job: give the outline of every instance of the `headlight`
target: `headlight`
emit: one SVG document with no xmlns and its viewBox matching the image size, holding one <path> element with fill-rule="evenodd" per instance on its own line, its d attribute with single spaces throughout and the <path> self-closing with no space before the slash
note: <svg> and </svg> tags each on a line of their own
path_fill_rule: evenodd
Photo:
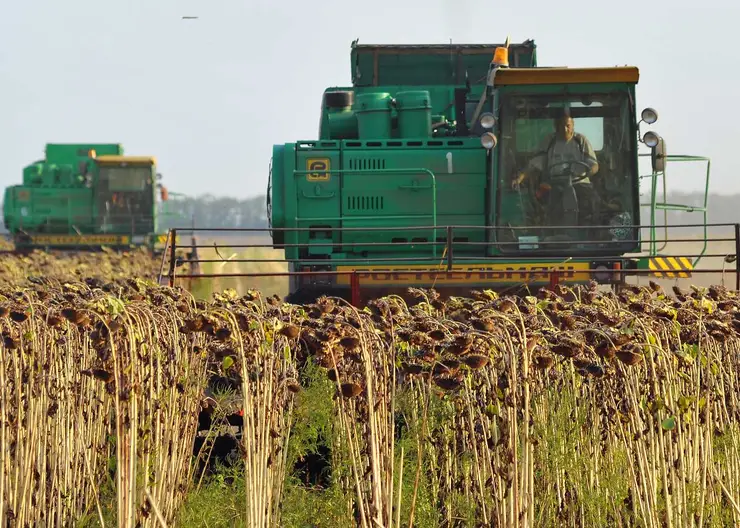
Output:
<svg viewBox="0 0 740 528">
<path fill-rule="evenodd" d="M 495 117 L 490 113 L 485 113 L 481 115 L 479 120 L 480 124 L 484 129 L 489 130 L 493 128 L 495 124 Z"/>
<path fill-rule="evenodd" d="M 649 131 L 644 134 L 643 138 L 643 142 L 649 147 L 654 147 L 658 145 L 659 141 L 659 136 L 655 132 Z"/>
<path fill-rule="evenodd" d="M 497 142 L 496 136 L 492 132 L 487 132 L 481 136 L 481 145 L 488 150 L 492 149 L 496 146 Z"/>
<path fill-rule="evenodd" d="M 655 109 L 647 107 L 643 110 L 641 114 L 642 121 L 648 124 L 652 124 L 656 122 L 658 118 L 658 115 Z"/>
</svg>

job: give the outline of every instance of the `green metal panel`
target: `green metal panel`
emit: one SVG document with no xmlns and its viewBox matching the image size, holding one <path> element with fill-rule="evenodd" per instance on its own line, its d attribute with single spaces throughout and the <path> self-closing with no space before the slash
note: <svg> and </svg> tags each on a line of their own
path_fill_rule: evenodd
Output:
<svg viewBox="0 0 740 528">
<path fill-rule="evenodd" d="M 357 118 L 359 138 L 366 139 L 383 139 L 390 138 L 392 125 L 391 118 L 391 105 L 392 99 L 388 93 L 380 92 L 370 92 L 358 95 L 353 109 Z"/>
<path fill-rule="evenodd" d="M 22 181 L 23 185 L 31 186 L 32 185 L 42 185 L 44 181 L 44 170 L 47 165 L 42 162 L 38 162 L 27 166 L 23 168 L 23 179 Z"/>
<path fill-rule="evenodd" d="M 271 210 L 268 211 L 269 219 L 273 228 L 280 228 L 285 227 L 285 173 L 284 156 L 285 146 L 276 144 L 273 148 L 273 155 L 271 161 L 269 191 L 268 189 Z M 272 236 L 275 244 L 280 244 L 285 242 L 283 231 L 274 231 Z"/>
<path fill-rule="evenodd" d="M 32 188 L 20 186 L 13 186 L 6 192 L 5 213 L 6 228 L 11 232 L 20 229 L 30 233 L 37 232 L 61 234 L 76 233 L 70 226 L 74 226 L 84 233 L 93 232 L 92 191 L 86 188 L 71 188 L 63 189 L 47 187 L 41 188 Z M 7 200 L 9 193 L 12 199 Z"/>
<path fill-rule="evenodd" d="M 414 91 L 405 91 L 397 93 L 396 98 L 398 117 L 398 125 L 399 137 L 404 138 L 426 138 L 431 136 L 432 132 L 431 105 L 429 91 L 423 90 L 418 90 Z"/>
<path fill-rule="evenodd" d="M 437 225 L 458 225 L 485 226 L 485 190 L 486 186 L 485 163 L 486 155 L 478 140 L 449 140 L 445 141 L 428 141 L 422 146 L 399 148 L 347 148 L 343 149 L 342 204 L 343 227 L 374 227 L 431 226 L 435 209 Z M 401 230 L 385 229 L 381 231 L 346 231 L 343 236 L 345 247 L 350 243 L 354 252 L 368 251 L 374 253 L 386 251 L 433 254 L 429 245 L 395 246 L 363 246 L 369 242 L 434 241 L 435 235 L 431 230 Z M 483 229 L 459 229 L 455 236 L 474 241 L 484 241 Z M 440 231 L 435 236 L 443 241 L 445 233 Z"/>
<path fill-rule="evenodd" d="M 338 148 L 331 150 L 314 145 L 296 149 L 296 174 L 292 175 L 295 183 L 295 195 L 297 202 L 297 227 L 317 227 L 326 228 L 326 231 L 312 232 L 300 232 L 299 239 L 301 243 L 320 244 L 320 249 L 313 248 L 312 253 L 322 254 L 331 253 L 332 245 L 320 243 L 330 238 L 339 243 L 339 232 L 332 229 L 341 227 L 340 212 L 341 186 L 341 178 L 331 173 L 332 169 L 340 166 L 340 152 Z"/>
<path fill-rule="evenodd" d="M 356 113 L 350 108 L 348 109 L 331 109 L 327 111 L 327 115 L 326 124 L 328 132 L 326 139 L 337 139 L 354 138 L 358 137 L 358 118 Z"/>
<path fill-rule="evenodd" d="M 34 162 L 23 168 L 23 184 L 29 186 L 49 186 L 56 187 L 83 186 L 85 181 L 81 169 L 92 170 L 93 162 L 90 156 L 92 150 L 97 155 L 123 155 L 123 147 L 119 144 L 99 144 L 95 143 L 81 144 L 67 144 L 51 143 L 46 145 L 45 152 L 45 159 Z"/>
<path fill-rule="evenodd" d="M 353 86 L 403 85 L 412 86 L 443 85 L 461 85 L 465 83 L 466 74 L 471 83 L 478 84 L 487 74 L 495 49 L 503 44 L 375 45 L 360 45 L 353 43 L 351 50 L 351 72 Z M 509 45 L 509 60 L 511 67 L 536 67 L 536 45 L 532 39 L 521 43 Z"/>
<path fill-rule="evenodd" d="M 119 144 L 92 143 L 86 144 L 73 144 L 51 143 L 46 145 L 46 161 L 50 163 L 55 163 L 61 165 L 72 165 L 81 159 L 87 159 L 89 150 L 94 150 L 97 155 L 124 155 L 123 146 Z"/>
<path fill-rule="evenodd" d="M 283 167 L 283 172 L 279 177 L 283 179 L 284 189 L 284 195 L 282 201 L 285 213 L 285 218 L 283 226 L 276 224 L 275 227 L 295 228 L 298 226 L 297 217 L 297 207 L 298 199 L 294 172 L 296 169 L 296 143 L 287 143 L 282 153 Z M 289 245 L 298 244 L 300 233 L 293 230 L 287 230 L 284 236 L 285 243 Z M 298 259 L 298 248 L 294 246 L 290 246 L 285 249 L 285 255 L 286 259 Z"/>
<path fill-rule="evenodd" d="M 410 91 L 408 86 L 390 85 L 384 85 L 377 87 L 335 87 L 326 89 L 325 92 L 344 91 L 353 91 L 355 95 L 355 104 L 353 109 L 338 111 L 322 108 L 322 115 L 320 119 L 319 134 L 319 139 L 365 139 L 371 137 L 367 135 L 361 135 L 358 131 L 357 100 L 362 100 L 365 94 L 388 94 L 392 97 L 398 97 Z M 451 122 L 456 120 L 454 109 L 454 86 L 431 86 L 424 86 L 424 91 L 429 93 L 430 113 L 436 118 Z M 391 131 L 389 136 L 385 130 L 381 133 L 381 137 L 388 137 L 400 138 L 402 134 L 399 129 L 399 113 L 396 108 L 390 107 Z M 469 98 L 477 102 L 483 86 L 471 86 Z M 382 127 L 388 126 L 386 121 L 387 115 L 382 114 Z M 371 95 L 370 99 L 377 98 L 377 95 Z"/>
</svg>

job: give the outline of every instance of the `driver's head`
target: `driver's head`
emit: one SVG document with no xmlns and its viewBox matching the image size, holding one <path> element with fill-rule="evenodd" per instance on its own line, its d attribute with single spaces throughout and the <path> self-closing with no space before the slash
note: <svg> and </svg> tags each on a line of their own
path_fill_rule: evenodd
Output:
<svg viewBox="0 0 740 528">
<path fill-rule="evenodd" d="M 574 125 L 573 118 L 566 114 L 557 118 L 555 122 L 555 128 L 558 139 L 567 141 L 571 139 L 574 134 Z"/>
</svg>

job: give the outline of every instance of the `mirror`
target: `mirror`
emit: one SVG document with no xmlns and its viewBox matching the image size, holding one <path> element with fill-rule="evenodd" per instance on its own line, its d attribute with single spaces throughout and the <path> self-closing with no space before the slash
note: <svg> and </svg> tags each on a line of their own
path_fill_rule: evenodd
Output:
<svg viewBox="0 0 740 528">
<path fill-rule="evenodd" d="M 168 199 L 168 191 L 166 187 L 162 186 L 160 188 L 160 196 L 162 201 L 167 201 Z"/>
<path fill-rule="evenodd" d="M 664 172 L 666 163 L 666 152 L 664 139 L 660 137 L 657 144 L 651 149 L 651 159 L 653 172 Z"/>
</svg>

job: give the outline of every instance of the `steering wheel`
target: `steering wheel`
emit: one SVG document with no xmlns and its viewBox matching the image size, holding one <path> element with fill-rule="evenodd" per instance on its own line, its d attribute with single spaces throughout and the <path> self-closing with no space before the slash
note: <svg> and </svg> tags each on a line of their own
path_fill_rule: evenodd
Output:
<svg viewBox="0 0 740 528">
<path fill-rule="evenodd" d="M 559 178 L 565 176 L 568 174 L 572 175 L 571 183 L 577 183 L 587 178 L 591 169 L 591 167 L 584 162 L 580 161 L 563 161 L 552 164 L 548 168 L 549 174 L 556 179 L 561 179 Z M 564 167 L 558 171 L 553 170 L 556 167 L 560 167 Z"/>
</svg>

